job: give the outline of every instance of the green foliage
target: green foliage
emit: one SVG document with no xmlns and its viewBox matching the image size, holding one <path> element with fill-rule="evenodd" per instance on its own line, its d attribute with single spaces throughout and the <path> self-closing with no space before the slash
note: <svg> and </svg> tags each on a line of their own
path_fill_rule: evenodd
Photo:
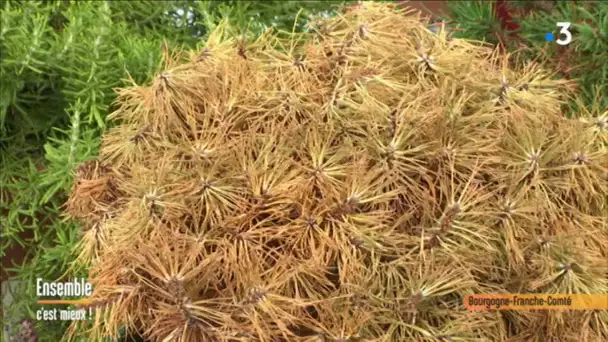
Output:
<svg viewBox="0 0 608 342">
<path fill-rule="evenodd" d="M 291 31 L 294 24 L 295 15 L 301 10 L 299 19 L 295 24 L 296 31 L 305 31 L 306 18 L 312 15 L 327 13 L 340 7 L 343 3 L 339 1 L 328 2 L 316 0 L 303 2 L 295 1 L 262 1 L 258 2 L 240 1 L 231 0 L 222 2 L 203 2 L 199 3 L 201 11 L 205 11 L 207 6 L 216 6 L 219 13 L 234 20 L 235 26 L 242 28 L 247 28 L 254 34 L 258 34 L 270 27 Z M 307 6 L 302 7 L 303 3 Z"/>
<path fill-rule="evenodd" d="M 5 315 L 6 323 L 11 323 L 14 327 L 23 317 L 36 318 L 36 311 L 42 307 L 34 304 L 37 299 L 35 286 L 37 278 L 47 279 L 55 279 L 69 267 L 71 253 L 80 237 L 78 226 L 57 219 L 62 208 L 54 207 L 46 207 L 47 212 L 53 215 L 52 219 L 45 222 L 43 231 L 34 230 L 39 235 L 33 239 L 38 243 L 45 243 L 31 250 L 30 261 L 9 270 L 18 274 L 20 282 L 11 295 L 15 300 Z M 36 330 L 42 341 L 60 341 L 70 322 L 56 321 L 36 321 Z"/>
<path fill-rule="evenodd" d="M 459 38 L 465 38 L 474 40 L 485 41 L 492 43 L 497 43 L 496 35 L 490 34 L 500 29 L 500 24 L 496 19 L 493 12 L 493 3 L 489 1 L 463 1 L 461 2 L 449 2 L 449 6 L 450 12 L 458 26 L 458 30 L 454 31 L 454 37 Z"/>
<path fill-rule="evenodd" d="M 296 12 L 303 7 L 296 29 L 303 30 L 306 17 L 335 9 L 341 3 L 316 1 L 303 3 L 276 1 L 251 2 L 233 1 L 64 1 L 49 1 L 8 1 L 1 4 L 0 35 L 0 163 L 1 254 L 4 259 L 8 248 L 20 246 L 27 251 L 27 261 L 11 270 L 23 283 L 14 296 L 19 299 L 4 316 L 16 319 L 31 318 L 37 307 L 34 303 L 35 278 L 56 279 L 66 272 L 79 230 L 74 224 L 63 222 L 60 211 L 71 185 L 75 166 L 97 155 L 99 137 L 106 128 L 106 116 L 113 110 L 114 88 L 127 85 L 127 80 L 140 84 L 148 82 L 158 71 L 166 44 L 170 51 L 195 47 L 202 42 L 208 31 L 223 19 L 228 19 L 237 32 L 248 30 L 251 34 L 258 34 L 268 27 L 291 31 Z M 43 341 L 58 341 L 63 325 L 58 322 L 38 322 L 36 327 Z"/>
</svg>

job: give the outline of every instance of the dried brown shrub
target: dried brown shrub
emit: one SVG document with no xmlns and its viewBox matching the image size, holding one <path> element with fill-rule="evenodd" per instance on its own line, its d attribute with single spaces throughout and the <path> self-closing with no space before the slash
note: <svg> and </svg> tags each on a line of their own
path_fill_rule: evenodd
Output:
<svg viewBox="0 0 608 342">
<path fill-rule="evenodd" d="M 533 293 L 607 293 L 608 131 L 600 124 L 607 113 L 582 113 L 582 120 L 564 119 L 559 109 L 567 94 L 564 85 L 533 64 L 520 71 L 508 69 L 507 58 L 488 48 L 428 31 L 418 16 L 387 4 L 364 3 L 343 15 L 316 23 L 311 34 L 266 34 L 253 41 L 232 38 L 223 25 L 211 35 L 203 51 L 170 58 L 152 86 L 122 89 L 113 118 L 121 123 L 106 133 L 99 162 L 112 180 L 111 190 L 97 178 L 85 177 L 76 187 L 67 210 L 97 229 L 84 238 L 79 262 L 90 263 L 95 303 L 106 303 L 87 334 L 115 338 L 120 325 L 138 331 L 153 341 L 473 341 L 607 340 L 606 312 L 468 312 L 462 307 L 463 296 L 472 293 L 528 292 Z M 88 205 L 104 198 L 103 206 Z M 94 190 L 81 190 L 94 181 Z"/>
</svg>

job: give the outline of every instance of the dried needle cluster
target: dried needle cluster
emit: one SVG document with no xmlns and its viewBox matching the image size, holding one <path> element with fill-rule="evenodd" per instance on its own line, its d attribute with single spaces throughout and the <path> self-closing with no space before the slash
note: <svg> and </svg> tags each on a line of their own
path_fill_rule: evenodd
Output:
<svg viewBox="0 0 608 342">
<path fill-rule="evenodd" d="M 607 312 L 470 312 L 463 308 L 463 296 L 473 293 L 606 293 L 608 289 L 608 143 L 607 114 L 595 109 L 569 120 L 560 113 L 565 87 L 533 64 L 520 70 L 509 69 L 504 56 L 473 43 L 429 32 L 418 16 L 386 4 L 364 3 L 340 16 L 315 23 L 313 34 L 268 33 L 255 40 L 233 39 L 224 26 L 215 30 L 200 53 L 167 57 L 164 69 L 150 87 L 135 86 L 122 90 L 113 116 L 120 124 L 105 134 L 100 159 L 83 165 L 67 209 L 89 227 L 81 241 L 79 263 L 90 263 L 95 303 L 102 303 L 87 333 L 91 339 L 116 336 L 121 326 L 141 333 L 150 341 L 421 341 L 608 341 Z"/>
</svg>

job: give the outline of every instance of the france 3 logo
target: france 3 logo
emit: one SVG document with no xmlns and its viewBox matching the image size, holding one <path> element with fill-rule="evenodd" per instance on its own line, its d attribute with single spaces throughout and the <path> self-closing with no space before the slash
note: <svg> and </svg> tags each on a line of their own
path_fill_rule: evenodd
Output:
<svg viewBox="0 0 608 342">
<path fill-rule="evenodd" d="M 545 40 L 553 43 L 554 39 L 557 44 L 564 46 L 569 44 L 572 40 L 572 34 L 569 29 L 570 29 L 571 23 L 569 22 L 556 22 L 556 26 L 560 28 L 559 33 L 559 39 L 555 40 L 554 32 L 549 32 L 545 34 Z"/>
</svg>

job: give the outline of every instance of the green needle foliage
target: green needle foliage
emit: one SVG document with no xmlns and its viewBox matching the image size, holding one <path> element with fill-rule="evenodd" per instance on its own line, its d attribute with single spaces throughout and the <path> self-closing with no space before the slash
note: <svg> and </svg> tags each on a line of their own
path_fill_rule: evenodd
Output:
<svg viewBox="0 0 608 342">
<path fill-rule="evenodd" d="M 494 44 L 498 42 L 497 38 L 494 33 L 500 31 L 500 24 L 495 15 L 493 9 L 493 5 L 491 1 L 462 1 L 457 4 L 453 2 L 448 3 L 450 11 L 451 17 L 458 26 L 458 30 L 455 30 L 454 37 L 459 38 L 463 38 L 475 40 L 486 41 Z"/>
<path fill-rule="evenodd" d="M 0 31 L 0 173 L 1 253 L 3 260 L 10 250 L 21 248 L 27 251 L 26 261 L 8 269 L 14 277 L 21 280 L 21 285 L 13 295 L 15 303 L 3 316 L 3 321 L 14 326 L 22 319 L 35 317 L 35 278 L 40 277 L 50 281 L 58 278 L 66 272 L 75 242 L 80 238 L 78 225 L 62 220 L 61 211 L 72 183 L 75 166 L 97 156 L 100 137 L 106 128 L 106 119 L 115 98 L 114 88 L 124 86 L 130 82 L 145 83 L 156 74 L 164 54 L 175 49 L 196 48 L 212 28 L 227 18 L 231 25 L 230 32 L 235 36 L 243 34 L 255 35 L 272 26 L 291 31 L 296 13 L 303 7 L 296 30 L 304 30 L 307 16 L 335 10 L 341 3 L 316 1 L 302 3 L 275 1 L 252 2 L 184 1 L 56 1 L 3 1 L 1 6 Z M 60 322 L 37 322 L 35 328 L 42 341 L 58 341 L 63 332 Z"/>
<path fill-rule="evenodd" d="M 455 37 L 479 40 L 494 44 L 500 43 L 513 53 L 514 63 L 524 63 L 531 60 L 539 61 L 556 71 L 556 77 L 576 80 L 579 101 L 570 101 L 567 115 L 593 108 L 608 109 L 608 24 L 608 1 L 520 1 L 508 2 L 513 12 L 513 22 L 519 23 L 519 29 L 515 31 L 506 31 L 501 28 L 501 24 L 494 11 L 494 3 L 490 1 L 455 1 L 449 3 L 451 11 L 450 18 L 458 28 L 454 33 Z M 570 22 L 573 39 L 567 46 L 561 46 L 554 42 L 546 42 L 545 33 L 553 32 L 556 38 L 560 35 L 556 22 Z"/>
</svg>

